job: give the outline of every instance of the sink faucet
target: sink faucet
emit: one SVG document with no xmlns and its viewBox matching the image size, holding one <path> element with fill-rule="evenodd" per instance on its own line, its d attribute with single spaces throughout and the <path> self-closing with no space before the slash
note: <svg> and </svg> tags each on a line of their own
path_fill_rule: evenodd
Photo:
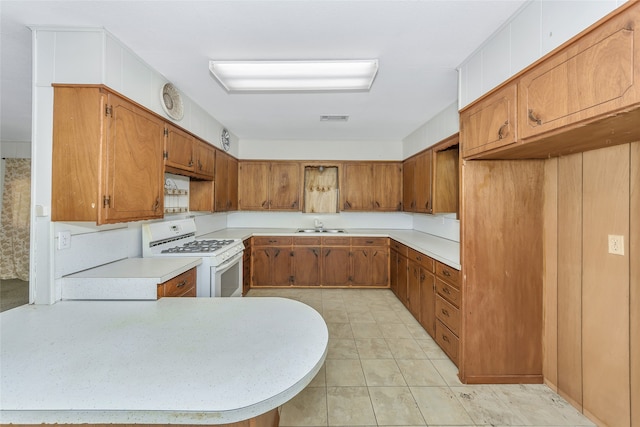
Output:
<svg viewBox="0 0 640 427">
<path fill-rule="evenodd" d="M 314 221 L 314 225 L 315 229 L 320 230 L 322 230 L 324 226 L 324 225 L 317 217 Z"/>
</svg>

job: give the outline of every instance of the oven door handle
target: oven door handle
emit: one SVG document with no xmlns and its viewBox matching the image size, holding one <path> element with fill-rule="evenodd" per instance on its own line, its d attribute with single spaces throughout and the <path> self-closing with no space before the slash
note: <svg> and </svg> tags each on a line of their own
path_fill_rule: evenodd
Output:
<svg viewBox="0 0 640 427">
<path fill-rule="evenodd" d="M 216 270 L 219 272 L 225 272 L 223 271 L 230 267 L 243 257 L 243 252 L 239 252 L 239 253 L 230 258 L 222 264 L 218 266 L 216 266 Z"/>
</svg>

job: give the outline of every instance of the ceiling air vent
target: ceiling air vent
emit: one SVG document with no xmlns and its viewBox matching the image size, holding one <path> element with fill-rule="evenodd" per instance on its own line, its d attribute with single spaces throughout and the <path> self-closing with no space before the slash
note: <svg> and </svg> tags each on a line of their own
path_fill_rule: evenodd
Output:
<svg viewBox="0 0 640 427">
<path fill-rule="evenodd" d="M 348 121 L 349 117 L 348 115 L 321 115 L 320 117 L 320 121 L 345 122 Z"/>
</svg>

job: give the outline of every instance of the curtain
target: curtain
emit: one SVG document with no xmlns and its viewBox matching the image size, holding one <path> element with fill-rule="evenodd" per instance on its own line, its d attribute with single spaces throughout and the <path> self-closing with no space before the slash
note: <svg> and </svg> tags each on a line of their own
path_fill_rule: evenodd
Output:
<svg viewBox="0 0 640 427">
<path fill-rule="evenodd" d="M 4 188 L 2 200 L 2 210 L 0 214 L 0 279 L 19 279 L 29 281 L 29 254 L 30 232 L 30 198 L 31 176 L 31 159 L 6 159 L 5 167 Z"/>
</svg>

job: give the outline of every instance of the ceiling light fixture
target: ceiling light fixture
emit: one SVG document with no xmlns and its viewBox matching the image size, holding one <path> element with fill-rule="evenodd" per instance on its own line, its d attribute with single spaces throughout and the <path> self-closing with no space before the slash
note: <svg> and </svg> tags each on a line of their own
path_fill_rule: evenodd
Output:
<svg viewBox="0 0 640 427">
<path fill-rule="evenodd" d="M 338 60 L 316 61 L 217 61 L 211 60 L 208 65 L 211 72 L 228 92 L 249 91 L 257 92 L 290 91 L 365 91 L 370 89 L 378 69 L 378 60 Z"/>
</svg>

